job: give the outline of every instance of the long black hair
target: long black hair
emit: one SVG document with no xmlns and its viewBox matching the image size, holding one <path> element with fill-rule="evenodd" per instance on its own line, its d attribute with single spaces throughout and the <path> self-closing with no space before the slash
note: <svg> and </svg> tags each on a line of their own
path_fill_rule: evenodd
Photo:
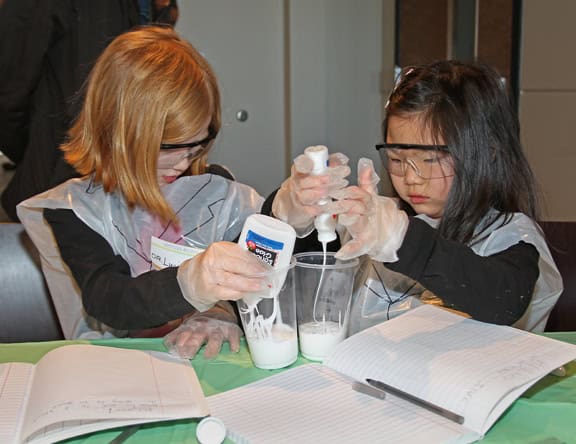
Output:
<svg viewBox="0 0 576 444">
<path fill-rule="evenodd" d="M 400 76 L 387 104 L 383 131 L 386 135 L 386 121 L 391 115 L 403 118 L 416 116 L 430 132 L 436 143 L 444 142 L 454 160 L 455 176 L 438 230 L 443 237 L 460 242 L 470 244 L 482 238 L 482 230 L 475 234 L 475 229 L 492 207 L 499 213 L 494 217 L 502 224 L 507 223 L 514 212 L 521 212 L 537 221 L 539 209 L 534 176 L 520 143 L 518 116 L 505 85 L 496 70 L 487 65 L 454 61 L 438 61 L 428 64 L 404 69 Z"/>
</svg>

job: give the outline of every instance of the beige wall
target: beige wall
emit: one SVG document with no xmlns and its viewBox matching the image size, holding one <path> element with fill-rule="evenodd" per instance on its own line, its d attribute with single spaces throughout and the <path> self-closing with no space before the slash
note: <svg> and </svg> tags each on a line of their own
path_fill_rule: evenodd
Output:
<svg viewBox="0 0 576 444">
<path fill-rule="evenodd" d="M 576 16 L 576 2 L 572 0 L 524 0 L 522 23 L 523 33 L 521 55 L 520 106 L 521 138 L 542 190 L 544 201 L 544 220 L 563 221 L 576 221 L 576 199 L 575 195 L 576 171 L 576 50 L 576 27 L 574 23 Z"/>
</svg>

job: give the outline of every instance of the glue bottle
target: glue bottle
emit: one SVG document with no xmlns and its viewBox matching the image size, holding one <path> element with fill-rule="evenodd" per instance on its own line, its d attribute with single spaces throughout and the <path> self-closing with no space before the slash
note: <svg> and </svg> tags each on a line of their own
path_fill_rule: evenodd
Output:
<svg viewBox="0 0 576 444">
<path fill-rule="evenodd" d="M 314 224 L 317 231 L 318 239 L 323 245 L 336 239 L 336 233 L 335 229 L 336 225 L 336 219 L 329 213 L 319 214 L 315 219 Z M 326 146 L 319 145 L 317 146 L 311 146 L 305 149 L 304 154 L 310 158 L 313 162 L 313 168 L 311 172 L 312 175 L 320 175 L 325 173 L 328 167 L 328 150 Z M 318 205 L 324 205 L 331 201 L 329 198 L 319 200 Z"/>
<path fill-rule="evenodd" d="M 278 269 L 288 267 L 290 263 L 294 247 L 296 236 L 295 230 L 288 224 L 272 217 L 260 214 L 252 214 L 246 220 L 239 238 L 238 243 L 241 247 L 248 250 L 257 256 L 261 260 L 271 266 Z"/>
<path fill-rule="evenodd" d="M 263 290 L 244 294 L 242 300 L 237 301 L 239 311 L 250 353 L 255 366 L 264 369 L 277 369 L 291 364 L 298 358 L 298 343 L 296 325 L 294 293 L 285 293 L 286 297 L 279 297 L 289 271 L 296 263 L 291 259 L 297 233 L 291 226 L 277 219 L 265 215 L 255 214 L 247 217 L 238 242 L 241 247 L 256 255 L 259 259 L 272 267 L 271 273 L 266 273 L 267 285 Z"/>
<path fill-rule="evenodd" d="M 288 224 L 272 217 L 260 214 L 252 214 L 246 220 L 238 241 L 239 246 L 254 254 L 265 263 L 278 270 L 286 268 L 290 265 L 296 237 L 296 231 Z M 285 274 L 276 277 L 283 282 L 275 282 L 273 291 L 265 291 L 246 294 L 243 299 L 250 307 L 256 304 L 263 298 L 272 298 L 275 296 L 274 291 L 279 290 L 283 283 L 285 278 Z"/>
</svg>

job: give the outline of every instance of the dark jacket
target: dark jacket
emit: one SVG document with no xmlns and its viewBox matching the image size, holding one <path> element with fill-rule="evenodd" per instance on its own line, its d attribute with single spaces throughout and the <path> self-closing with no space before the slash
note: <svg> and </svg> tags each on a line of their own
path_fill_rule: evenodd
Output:
<svg viewBox="0 0 576 444">
<path fill-rule="evenodd" d="M 113 38 L 138 24 L 138 1 L 133 0 L 5 0 L 0 10 L 0 150 L 17 165 L 16 171 L 2 196 L 2 205 L 6 212 L 13 220 L 17 220 L 15 207 L 21 201 L 67 179 L 75 173 L 66 167 L 58 147 L 63 140 L 67 129 L 76 115 L 81 105 L 81 89 L 96 58 Z"/>
</svg>

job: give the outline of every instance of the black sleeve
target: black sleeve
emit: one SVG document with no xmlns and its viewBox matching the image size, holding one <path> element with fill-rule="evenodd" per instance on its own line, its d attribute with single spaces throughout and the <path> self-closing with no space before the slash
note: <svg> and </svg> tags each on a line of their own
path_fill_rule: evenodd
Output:
<svg viewBox="0 0 576 444">
<path fill-rule="evenodd" d="M 3 153 L 17 164 L 22 160 L 28 139 L 31 113 L 45 112 L 44 109 L 32 109 L 33 96 L 38 94 L 37 88 L 43 71 L 48 69 L 47 56 L 50 47 L 65 33 L 69 19 L 61 9 L 66 9 L 54 6 L 54 2 L 48 2 L 37 0 L 7 0 L 0 8 L 0 142 Z"/>
<path fill-rule="evenodd" d="M 209 164 L 207 167 L 207 173 L 217 175 L 225 178 L 232 181 L 236 181 L 232 173 L 229 169 L 224 166 L 217 164 Z"/>
<path fill-rule="evenodd" d="M 389 269 L 399 272 L 416 280 L 443 300 L 446 306 L 470 314 L 474 319 L 497 324 L 512 324 L 522 316 L 530 303 L 533 290 L 539 275 L 539 253 L 533 245 L 522 241 L 496 254 L 486 257 L 478 255 L 469 247 L 440 237 L 435 229 L 431 227 L 425 222 L 411 217 L 408 230 L 403 243 L 398 251 L 399 261 L 385 264 Z"/>
<path fill-rule="evenodd" d="M 183 297 L 176 279 L 177 268 L 172 267 L 157 271 L 146 272 L 136 277 L 131 277 L 129 265 L 123 258 L 115 254 L 106 240 L 83 223 L 72 210 L 60 209 L 44 209 L 44 217 L 51 228 L 59 248 L 62 259 L 69 268 L 81 291 L 84 309 L 89 315 L 115 329 L 130 330 L 152 328 L 183 316 L 195 310 Z"/>
<path fill-rule="evenodd" d="M 294 254 L 302 252 L 317 251 L 323 251 L 322 243 L 318 241 L 316 230 L 313 230 L 309 235 L 303 238 L 297 238 L 295 243 Z M 272 213 L 272 204 L 278 190 L 276 190 L 266 198 L 262 206 L 261 213 L 262 214 L 274 217 Z M 336 240 L 327 244 L 327 251 L 335 252 L 339 250 L 340 246 L 340 241 L 338 237 Z"/>
</svg>

